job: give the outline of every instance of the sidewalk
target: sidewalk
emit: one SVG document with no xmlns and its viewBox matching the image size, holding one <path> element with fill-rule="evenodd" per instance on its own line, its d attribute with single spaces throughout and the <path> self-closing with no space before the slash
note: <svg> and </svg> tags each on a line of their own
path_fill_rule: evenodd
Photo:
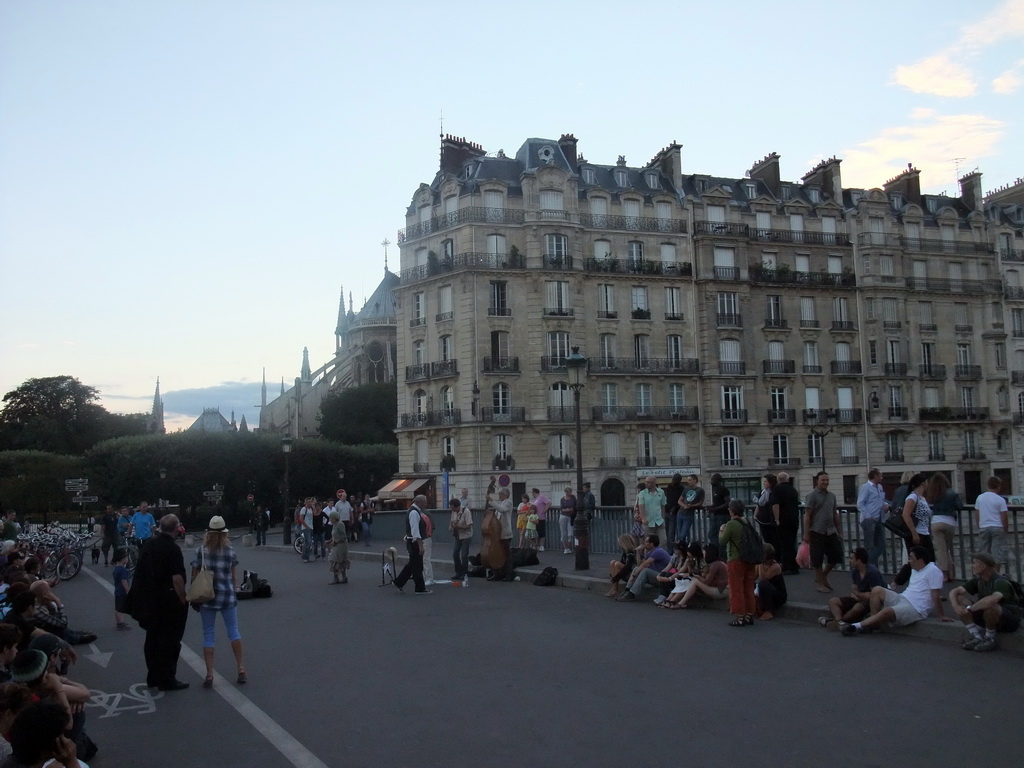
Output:
<svg viewBox="0 0 1024 768">
<path fill-rule="evenodd" d="M 589 571 L 574 571 L 575 557 L 556 551 L 538 552 L 539 565 L 515 569 L 524 582 L 531 582 L 545 567 L 552 566 L 559 570 L 556 585 L 565 588 L 604 594 L 609 588 L 607 572 L 610 555 L 591 555 Z M 826 604 L 831 594 L 820 593 L 816 590 L 812 571 L 804 569 L 799 576 L 786 576 L 788 602 L 777 614 L 776 619 L 805 622 L 817 626 L 819 617 L 827 615 Z M 886 634 L 903 635 L 944 643 L 956 648 L 967 635 L 961 622 L 945 623 L 931 618 L 907 627 L 885 630 Z M 368 561 L 380 565 L 383 551 L 392 545 L 396 550 L 396 561 L 400 564 L 407 559 L 404 541 L 385 542 L 374 539 L 370 548 L 356 542 L 349 545 L 350 560 Z M 439 538 L 435 542 L 431 560 L 434 567 L 435 582 L 445 581 L 452 575 L 451 542 L 448 538 Z M 1016 632 L 997 636 L 1001 651 L 1024 655 L 1024 627 Z M 835 591 L 832 595 L 848 595 L 852 580 L 848 571 L 833 571 L 829 579 Z M 728 610 L 728 600 L 715 601 L 701 601 L 704 606 L 724 612 Z M 291 554 L 299 563 L 299 558 L 291 548 L 278 544 L 267 544 L 266 549 Z M 656 596 L 653 590 L 645 589 L 645 599 L 639 604 L 648 604 Z M 954 582 L 944 587 L 944 595 L 961 582 Z M 947 602 L 943 602 L 948 615 L 953 616 Z M 636 606 L 623 606 L 623 610 L 637 610 Z M 276 537 L 280 542 L 280 528 Z"/>
</svg>

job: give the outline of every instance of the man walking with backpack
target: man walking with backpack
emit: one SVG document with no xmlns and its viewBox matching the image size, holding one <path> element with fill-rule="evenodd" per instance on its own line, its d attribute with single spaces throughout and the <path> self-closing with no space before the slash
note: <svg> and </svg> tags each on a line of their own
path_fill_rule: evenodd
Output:
<svg viewBox="0 0 1024 768">
<path fill-rule="evenodd" d="M 405 566 L 392 583 L 401 591 L 411 577 L 415 587 L 415 594 L 431 594 L 431 590 L 426 589 L 423 573 L 424 539 L 428 533 L 424 515 L 422 509 L 426 503 L 426 497 L 421 494 L 414 498 L 408 514 L 406 543 L 409 559 Z"/>
</svg>

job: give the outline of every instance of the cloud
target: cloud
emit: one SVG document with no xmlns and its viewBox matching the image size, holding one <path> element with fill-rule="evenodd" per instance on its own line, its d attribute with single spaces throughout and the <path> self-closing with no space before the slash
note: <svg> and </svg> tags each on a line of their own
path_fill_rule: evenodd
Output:
<svg viewBox="0 0 1024 768">
<path fill-rule="evenodd" d="M 257 426 L 259 421 L 259 406 L 261 395 L 261 382 L 225 382 L 214 386 L 163 392 L 165 418 L 173 415 L 192 422 L 202 414 L 204 408 L 217 408 L 230 422 L 232 410 L 238 422 L 244 414 L 251 428 Z M 278 393 L 268 392 L 268 398 L 274 397 Z"/>
<path fill-rule="evenodd" d="M 977 160 L 995 154 L 997 145 L 1005 130 L 1005 123 L 980 114 L 943 115 L 931 109 L 916 109 L 911 114 L 907 124 L 884 128 L 875 136 L 844 151 L 843 177 L 844 185 L 869 188 L 882 186 L 885 181 L 904 170 L 909 161 L 925 173 L 923 180 L 935 188 L 951 187 L 955 189 L 956 182 L 950 159 L 957 157 L 967 157 L 969 167 L 973 167 Z"/>
<path fill-rule="evenodd" d="M 977 77 L 968 64 L 982 51 L 1006 39 L 1024 38 L 1024 0 L 1007 0 L 978 21 L 963 28 L 957 40 L 949 46 L 912 64 L 898 66 L 893 75 L 893 82 L 913 92 L 949 98 L 962 98 L 974 95 L 977 90 Z M 993 80 L 993 90 L 997 93 L 1009 93 L 1017 88 L 1020 79 L 1012 69 Z"/>
<path fill-rule="evenodd" d="M 992 84 L 992 89 L 994 93 L 1002 95 L 1009 95 L 1016 91 L 1024 82 L 1024 59 L 1021 59 L 1012 67 L 993 79 Z"/>
<path fill-rule="evenodd" d="M 925 93 L 950 98 L 959 98 L 971 96 L 976 92 L 977 86 L 969 69 L 953 61 L 947 53 L 941 53 L 921 60 L 913 65 L 898 66 L 893 77 L 894 82 L 916 93 Z"/>
</svg>

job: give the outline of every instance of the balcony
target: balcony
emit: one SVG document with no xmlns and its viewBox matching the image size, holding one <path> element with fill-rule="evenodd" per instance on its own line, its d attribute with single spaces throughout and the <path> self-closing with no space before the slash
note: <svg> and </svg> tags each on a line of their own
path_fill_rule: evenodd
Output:
<svg viewBox="0 0 1024 768">
<path fill-rule="evenodd" d="M 1024 386 L 1024 371 L 1016 370 L 1011 372 L 1011 383 L 1015 386 Z"/>
<path fill-rule="evenodd" d="M 955 333 L 964 334 L 968 334 L 973 333 L 973 324 L 955 324 L 954 329 Z"/>
<path fill-rule="evenodd" d="M 748 238 L 749 225 L 737 223 L 731 223 L 702 220 L 695 222 L 694 231 L 694 236 L 705 236 L 709 235 L 723 237 Z"/>
<path fill-rule="evenodd" d="M 452 321 L 454 312 L 453 314 L 452 310 L 447 312 L 437 313 L 435 316 L 435 321 L 438 322 Z"/>
<path fill-rule="evenodd" d="M 631 311 L 631 318 L 634 320 L 652 320 L 652 314 L 649 309 L 640 307 L 634 307 Z"/>
<path fill-rule="evenodd" d="M 573 256 L 564 254 L 543 254 L 542 265 L 544 269 L 555 270 L 569 270 L 573 268 Z"/>
<path fill-rule="evenodd" d="M 723 313 L 719 312 L 716 316 L 717 327 L 742 327 L 742 316 L 738 313 Z"/>
<path fill-rule="evenodd" d="M 402 244 L 410 240 L 421 238 L 465 223 L 520 224 L 524 223 L 524 211 L 501 208 L 489 208 L 477 206 L 472 206 L 428 219 L 398 231 L 398 243 Z"/>
<path fill-rule="evenodd" d="M 690 358 L 650 358 L 633 356 L 628 358 L 617 358 L 605 357 L 591 358 L 589 362 L 589 373 L 594 374 L 645 374 L 650 375 L 673 374 L 699 374 L 699 360 Z"/>
<path fill-rule="evenodd" d="M 826 423 L 827 410 L 823 409 L 804 409 L 802 412 L 802 420 L 805 425 L 821 425 Z"/>
<path fill-rule="evenodd" d="M 1018 286 L 1006 286 L 1004 290 L 1004 295 L 1006 299 L 1013 300 L 1024 300 L 1024 287 Z"/>
<path fill-rule="evenodd" d="M 667 321 L 678 321 L 680 322 L 684 320 L 684 316 L 682 313 L 666 312 L 664 319 Z"/>
<path fill-rule="evenodd" d="M 428 462 L 413 462 L 413 472 L 418 473 L 425 473 L 430 471 Z"/>
<path fill-rule="evenodd" d="M 902 322 L 895 320 L 883 320 L 883 330 L 898 330 L 902 328 Z"/>
<path fill-rule="evenodd" d="M 852 321 L 843 321 L 833 320 L 831 326 L 831 331 L 844 332 L 852 332 L 856 330 L 855 325 Z"/>
<path fill-rule="evenodd" d="M 518 356 L 506 357 L 485 356 L 483 359 L 482 373 L 517 373 L 520 371 L 519 360 Z"/>
<path fill-rule="evenodd" d="M 984 460 L 987 458 L 985 453 L 977 449 L 971 449 L 966 451 L 962 455 L 961 460 L 966 461 L 977 461 Z"/>
<path fill-rule="evenodd" d="M 854 275 L 849 273 L 808 272 L 794 271 L 786 267 L 768 268 L 758 265 L 752 265 L 747 269 L 750 280 L 756 283 L 783 284 L 817 287 L 832 287 L 851 288 L 856 287 L 856 279 Z"/>
<path fill-rule="evenodd" d="M 583 260 L 583 268 L 585 272 L 607 273 L 614 274 L 632 274 L 680 277 L 692 277 L 693 273 L 692 262 L 675 262 L 646 259 L 619 259 L 608 256 L 606 257 L 590 257 Z"/>
<path fill-rule="evenodd" d="M 690 461 L 690 456 L 684 456 L 672 455 L 670 457 L 670 461 L 673 466 L 679 467 L 689 465 Z"/>
<path fill-rule="evenodd" d="M 645 456 L 641 457 L 636 457 L 636 467 L 653 467 L 658 466 L 657 460 L 656 456 Z"/>
<path fill-rule="evenodd" d="M 574 423 L 576 416 L 576 410 L 575 406 L 553 406 L 549 405 L 547 408 L 547 418 L 549 422 L 568 423 Z"/>
<path fill-rule="evenodd" d="M 962 408 L 940 407 L 927 407 L 919 409 L 919 421 L 957 421 L 988 420 L 990 411 L 986 408 Z"/>
<path fill-rule="evenodd" d="M 1024 262 L 1024 250 L 1004 248 L 1000 250 L 1000 255 L 1003 261 Z"/>
<path fill-rule="evenodd" d="M 410 328 L 413 328 L 423 326 L 426 324 L 426 317 L 415 317 L 409 320 L 409 324 Z"/>
<path fill-rule="evenodd" d="M 980 380 L 982 376 L 981 366 L 975 365 L 956 365 L 954 368 L 954 379 L 971 380 Z"/>
<path fill-rule="evenodd" d="M 454 376 L 458 374 L 457 365 L 457 360 L 449 360 L 447 361 L 439 361 L 430 363 L 430 378 L 440 378 Z"/>
<path fill-rule="evenodd" d="M 842 456 L 840 462 L 845 465 L 857 464 L 860 463 L 859 456 L 854 455 L 852 456 Z"/>
<path fill-rule="evenodd" d="M 805 374 L 821 374 L 823 371 L 822 366 L 818 365 L 812 365 L 804 364 L 801 371 Z"/>
<path fill-rule="evenodd" d="M 937 325 L 932 323 L 920 323 L 919 326 L 919 331 L 924 332 L 937 332 Z"/>
<path fill-rule="evenodd" d="M 609 310 L 597 310 L 597 319 L 609 319 L 613 320 L 618 318 L 618 312 Z"/>
<path fill-rule="evenodd" d="M 929 461 L 945 461 L 946 459 L 944 452 L 938 451 L 933 451 L 929 450 Z"/>
<path fill-rule="evenodd" d="M 771 468 L 796 468 L 802 465 L 801 459 L 796 457 L 774 457 L 768 459 L 768 466 Z"/>
<path fill-rule="evenodd" d="M 795 374 L 795 361 L 791 360 L 763 360 L 763 373 L 766 375 L 791 375 Z"/>
<path fill-rule="evenodd" d="M 720 414 L 721 421 L 727 423 L 747 423 L 748 419 L 748 411 L 745 409 L 721 409 Z"/>
<path fill-rule="evenodd" d="M 1013 413 L 1012 423 L 1019 426 L 1024 424 L 1024 412 L 1019 412 Z"/>
<path fill-rule="evenodd" d="M 405 379 L 408 382 L 429 379 L 429 364 L 418 364 L 406 366 Z"/>
<path fill-rule="evenodd" d="M 902 450 L 888 450 L 888 448 L 885 452 L 885 462 L 904 462 L 904 455 Z"/>
<path fill-rule="evenodd" d="M 784 319 L 775 317 L 766 317 L 764 321 L 764 328 L 767 329 L 788 330 L 789 326 L 788 321 Z"/>
<path fill-rule="evenodd" d="M 505 307 L 489 306 L 487 309 L 487 315 L 491 317 L 512 317 L 512 311 L 511 307 Z"/>
<path fill-rule="evenodd" d="M 427 411 L 416 413 L 404 413 L 400 415 L 400 428 L 408 428 L 457 425 L 461 423 L 461 410 L 456 408 L 437 411 Z"/>
<path fill-rule="evenodd" d="M 799 325 L 800 329 L 816 329 L 820 327 L 820 322 L 815 319 L 807 319 L 801 318 Z"/>
<path fill-rule="evenodd" d="M 833 375 L 859 375 L 862 371 L 861 361 L 841 360 L 837 360 L 830 363 L 830 370 Z"/>
<path fill-rule="evenodd" d="M 890 406 L 888 409 L 888 419 L 894 421 L 906 421 L 909 416 L 907 407 Z"/>
<path fill-rule="evenodd" d="M 686 233 L 688 229 L 687 219 L 679 219 L 660 218 L 599 214 L 589 214 L 581 213 L 578 218 L 581 226 L 596 229 L 653 232 L 680 233 Z"/>
<path fill-rule="evenodd" d="M 723 457 L 721 460 L 721 466 L 726 467 L 742 467 L 742 459 L 738 457 Z"/>
<path fill-rule="evenodd" d="M 713 269 L 713 275 L 715 280 L 736 281 L 740 279 L 740 269 L 737 267 L 725 267 L 715 266 Z"/>
<path fill-rule="evenodd" d="M 995 249 L 993 245 L 986 243 L 978 243 L 962 241 L 939 239 L 910 238 L 905 236 L 899 236 L 900 246 L 909 251 L 966 254 L 981 254 L 994 253 Z"/>
<path fill-rule="evenodd" d="M 1019 339 L 1024 337 L 1024 328 L 1013 328 L 1011 332 L 1012 338 Z"/>
<path fill-rule="evenodd" d="M 1002 289 L 1002 282 L 997 279 L 984 280 L 950 279 L 927 277 L 906 277 L 905 282 L 906 287 L 911 290 L 923 290 L 943 293 L 968 294 L 999 293 Z"/>
<path fill-rule="evenodd" d="M 574 317 L 574 308 L 558 307 L 543 307 L 543 315 L 546 317 L 551 317 L 570 318 Z"/>
<path fill-rule="evenodd" d="M 769 424 L 792 424 L 796 422 L 795 409 L 770 409 L 767 413 L 767 420 Z"/>
<path fill-rule="evenodd" d="M 628 460 L 624 457 L 601 457 L 599 460 L 599 466 L 603 468 L 619 468 L 628 466 Z"/>
<path fill-rule="evenodd" d="M 863 422 L 863 410 L 859 408 L 842 408 L 834 410 L 837 424 L 854 424 Z"/>
<path fill-rule="evenodd" d="M 525 407 L 506 407 L 484 407 L 480 409 L 480 420 L 483 422 L 498 423 L 525 423 Z"/>
<path fill-rule="evenodd" d="M 749 233 L 750 239 L 760 241 L 803 244 L 845 246 L 850 246 L 850 240 L 846 233 L 827 233 L 821 232 L 750 228 Z"/>
<path fill-rule="evenodd" d="M 893 376 L 904 377 L 908 375 L 908 365 L 905 363 L 886 363 L 884 366 L 884 372 L 886 376 Z"/>
<path fill-rule="evenodd" d="M 695 422 L 699 420 L 698 406 L 593 406 L 591 413 L 594 422 L 655 421 L 662 422 Z"/>
<path fill-rule="evenodd" d="M 562 372 L 566 371 L 566 355 L 558 355 L 556 356 L 542 356 L 540 363 L 542 372 Z M 592 365 L 587 368 L 594 367 Z"/>
<path fill-rule="evenodd" d="M 919 377 L 923 379 L 943 380 L 947 378 L 946 366 L 940 365 L 923 364 L 919 366 Z"/>
<path fill-rule="evenodd" d="M 719 361 L 719 374 L 726 375 L 745 375 L 745 363 L 741 361 Z"/>
<path fill-rule="evenodd" d="M 405 269 L 400 274 L 400 281 L 403 285 L 421 280 L 438 274 L 465 269 L 505 270 L 516 269 L 525 269 L 525 257 L 518 253 L 506 253 L 465 252 Z"/>
</svg>

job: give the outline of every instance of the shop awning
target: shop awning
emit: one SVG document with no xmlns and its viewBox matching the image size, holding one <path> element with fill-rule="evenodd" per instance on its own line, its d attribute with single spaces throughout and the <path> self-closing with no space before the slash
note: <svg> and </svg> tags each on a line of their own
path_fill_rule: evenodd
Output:
<svg viewBox="0 0 1024 768">
<path fill-rule="evenodd" d="M 425 485 L 430 482 L 430 478 L 401 478 L 392 481 L 377 492 L 378 499 L 383 500 L 392 500 L 396 499 L 407 500 L 412 500 L 419 490 Z"/>
</svg>

